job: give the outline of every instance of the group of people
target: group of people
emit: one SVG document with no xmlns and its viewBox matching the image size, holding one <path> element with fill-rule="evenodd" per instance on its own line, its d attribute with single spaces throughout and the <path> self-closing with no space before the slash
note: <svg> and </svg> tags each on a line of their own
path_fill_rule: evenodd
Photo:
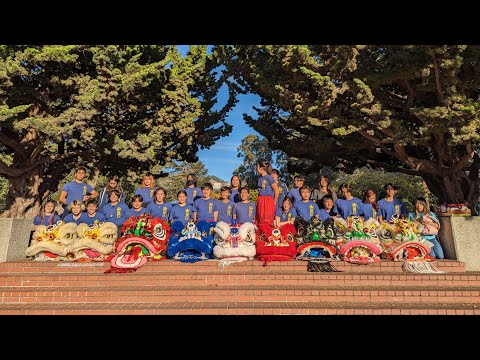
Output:
<svg viewBox="0 0 480 360">
<path fill-rule="evenodd" d="M 294 187 L 288 191 L 288 186 L 279 180 L 279 172 L 267 161 L 259 160 L 256 165 L 259 176 L 257 182 L 258 198 L 256 203 L 250 201 L 250 188 L 242 185 L 239 175 L 233 175 L 229 186 L 221 187 L 219 201 L 212 197 L 213 189 L 211 183 L 205 183 L 199 188 L 194 173 L 187 176 L 185 187 L 177 192 L 177 204 L 166 202 L 167 190 L 162 187 L 155 187 L 155 182 L 152 174 L 148 173 L 144 175 L 140 186 L 131 200 L 131 208 L 125 203 L 124 194 L 118 178 L 112 176 L 103 190 L 99 193 L 83 181 L 86 175 L 86 169 L 81 166 L 76 169 L 74 180 L 64 185 L 58 201 L 65 207 L 61 218 L 55 211 L 55 202 L 49 201 L 45 204 L 41 212 L 34 220 L 34 225 L 50 225 L 59 221 L 92 224 L 108 221 L 117 225 L 120 231 L 124 222 L 131 217 L 147 213 L 169 222 L 180 221 L 185 225 L 190 222 L 207 221 L 223 221 L 229 223 L 244 223 L 249 222 L 259 224 L 265 223 L 276 226 L 295 222 L 295 218 L 301 217 L 307 221 L 316 216 L 323 221 L 330 217 L 341 217 L 345 219 L 353 215 L 376 219 L 380 221 L 389 221 L 393 218 L 408 219 L 422 223 L 425 229 L 422 235 L 434 244 L 430 255 L 440 259 L 445 258 L 437 236 L 440 222 L 434 213 L 430 210 L 428 202 L 423 198 L 417 198 L 415 202 L 415 211 L 408 213 L 405 204 L 395 197 L 396 188 L 391 182 L 384 186 L 386 197 L 377 201 L 376 191 L 370 189 L 366 189 L 362 201 L 352 195 L 352 185 L 345 183 L 340 186 L 337 195 L 332 189 L 328 178 L 322 175 L 318 182 L 318 188 L 312 190 L 304 184 L 304 178 L 300 175 L 294 176 Z"/>
</svg>

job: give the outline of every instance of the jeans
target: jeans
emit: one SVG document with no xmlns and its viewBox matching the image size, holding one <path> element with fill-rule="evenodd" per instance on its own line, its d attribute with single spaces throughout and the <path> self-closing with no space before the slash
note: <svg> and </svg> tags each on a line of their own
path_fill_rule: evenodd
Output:
<svg viewBox="0 0 480 360">
<path fill-rule="evenodd" d="M 444 259 L 444 253 L 440 243 L 437 236 L 435 235 L 429 235 L 425 236 L 424 234 L 423 238 L 433 243 L 433 246 L 429 254 L 431 256 L 438 259 Z"/>
</svg>

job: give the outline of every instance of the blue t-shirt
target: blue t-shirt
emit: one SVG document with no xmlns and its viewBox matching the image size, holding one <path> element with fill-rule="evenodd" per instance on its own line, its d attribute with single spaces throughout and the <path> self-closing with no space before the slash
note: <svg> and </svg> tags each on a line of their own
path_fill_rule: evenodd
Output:
<svg viewBox="0 0 480 360">
<path fill-rule="evenodd" d="M 129 208 L 127 212 L 126 213 L 126 217 L 127 219 L 133 216 L 136 217 L 143 214 L 148 213 L 147 209 L 142 207 L 137 211 L 133 208 Z"/>
<path fill-rule="evenodd" d="M 43 222 L 41 222 L 41 220 L 40 215 L 36 215 L 33 222 L 34 225 L 43 225 L 47 226 L 51 225 L 50 222 L 50 220 L 53 215 L 46 215 Z M 59 221 L 61 220 L 60 216 L 56 215 L 54 217 L 53 224 L 55 224 Z"/>
<path fill-rule="evenodd" d="M 76 223 L 77 225 L 81 223 L 87 223 L 86 214 L 87 213 L 82 212 L 79 218 L 76 221 L 73 217 L 73 213 L 69 213 L 68 216 L 67 214 L 63 220 L 66 223 Z"/>
<path fill-rule="evenodd" d="M 109 194 L 106 190 L 107 187 L 104 187 L 101 191 L 98 198 L 99 203 L 98 204 L 98 208 L 99 210 L 103 209 L 104 206 L 110 202 L 109 195 Z M 123 200 L 124 194 L 121 194 L 119 200 L 119 202 L 124 202 Z"/>
<path fill-rule="evenodd" d="M 274 193 L 273 188 L 270 186 L 275 183 L 275 181 L 271 175 L 267 174 L 263 176 L 261 176 L 257 181 L 258 193 L 259 196 L 269 196 L 274 197 Z"/>
<path fill-rule="evenodd" d="M 279 181 L 277 184 L 279 193 L 276 206 L 277 208 L 281 208 L 283 203 L 284 198 L 287 196 L 288 190 L 288 189 L 285 183 Z"/>
<path fill-rule="evenodd" d="M 375 209 L 373 208 L 372 204 L 368 203 L 362 203 L 362 212 L 365 220 L 367 220 L 370 218 L 372 218 L 377 219 L 378 215 L 379 215 Z"/>
<path fill-rule="evenodd" d="M 286 196 L 290 198 L 291 199 L 293 204 L 294 204 L 298 201 L 299 202 L 303 201 L 302 200 L 299 190 L 299 188 L 293 188 L 288 192 Z"/>
<path fill-rule="evenodd" d="M 167 220 L 169 219 L 170 213 L 172 208 L 172 204 L 168 202 L 166 203 L 158 204 L 154 201 L 153 201 L 147 206 L 146 211 L 152 215 L 152 217 L 156 217 L 166 221 Z"/>
<path fill-rule="evenodd" d="M 338 210 L 338 212 L 341 216 L 342 218 L 347 219 L 348 216 L 352 216 L 353 215 L 358 216 L 362 215 L 363 211 L 363 204 L 361 200 L 355 197 L 354 197 L 350 200 L 342 199 L 338 199 L 336 202 L 336 206 Z"/>
<path fill-rule="evenodd" d="M 306 201 L 308 202 L 300 201 L 295 202 L 295 209 L 297 213 L 297 216 L 301 217 L 308 221 L 309 220 L 315 215 L 319 216 L 319 210 L 318 205 L 314 202 L 310 200 Z"/>
<path fill-rule="evenodd" d="M 89 225 L 101 223 L 99 222 L 105 222 L 106 220 L 106 218 L 104 214 L 98 211 L 97 211 L 93 217 L 90 217 L 88 213 L 86 211 L 85 214 L 85 220 L 84 222 Z"/>
<path fill-rule="evenodd" d="M 172 207 L 170 214 L 169 220 L 173 221 L 171 222 L 180 221 L 185 225 L 191 220 L 193 219 L 193 206 L 188 204 L 181 206 L 177 204 Z"/>
<path fill-rule="evenodd" d="M 217 204 L 218 208 L 218 221 L 223 221 L 227 223 L 232 223 L 233 219 L 233 212 L 234 202 L 229 200 L 229 201 L 225 203 L 220 200 L 219 200 Z"/>
<path fill-rule="evenodd" d="M 91 193 L 94 189 L 93 187 L 84 182 L 79 183 L 75 181 L 71 181 L 67 183 L 62 187 L 62 191 L 63 191 L 67 192 L 66 203 L 66 205 L 69 205 L 72 201 L 77 200 L 84 202 L 83 201 L 83 196 L 87 195 L 87 193 Z"/>
<path fill-rule="evenodd" d="M 236 214 L 236 219 L 239 224 L 244 224 L 242 223 L 249 222 L 254 223 L 255 219 L 256 211 L 256 205 L 252 202 L 245 203 L 241 202 L 234 204 L 234 214 Z"/>
<path fill-rule="evenodd" d="M 152 188 L 148 187 L 142 188 L 141 187 L 136 189 L 135 195 L 141 195 L 143 198 L 143 202 L 148 204 L 152 202 L 153 200 L 153 195 L 156 189 L 157 188 Z"/>
<path fill-rule="evenodd" d="M 119 202 L 118 204 L 114 205 L 110 203 L 107 204 L 103 207 L 102 212 L 105 216 L 106 217 L 106 221 L 111 222 L 112 222 L 118 226 L 123 224 L 127 219 L 126 215 L 129 209 L 127 205 L 123 202 Z"/>
<path fill-rule="evenodd" d="M 187 204 L 192 205 L 194 205 L 195 200 L 196 200 L 203 197 L 202 191 L 201 188 L 195 187 L 193 188 L 186 188 L 182 189 L 187 193 Z"/>
<path fill-rule="evenodd" d="M 277 208 L 276 211 L 275 216 L 281 217 L 280 218 L 280 222 L 284 222 L 289 221 L 293 218 L 296 218 L 297 214 L 295 208 L 291 207 L 288 212 L 283 212 L 285 211 L 281 208 Z"/>
<path fill-rule="evenodd" d="M 320 209 L 319 216 L 322 221 L 324 221 L 329 218 L 334 217 L 339 213 L 335 212 L 333 208 L 332 209 L 330 212 L 328 212 L 324 209 Z"/>
<path fill-rule="evenodd" d="M 205 220 L 207 221 L 211 220 L 212 222 L 214 219 L 214 212 L 218 211 L 217 200 L 212 198 L 207 199 L 200 198 L 194 201 L 193 211 L 198 214 L 196 216 L 197 221 Z"/>
<path fill-rule="evenodd" d="M 407 210 L 405 205 L 400 199 L 394 198 L 392 202 L 389 202 L 384 198 L 378 201 L 379 208 L 379 212 L 383 219 L 383 221 L 390 221 L 393 215 L 396 213 L 399 219 L 402 214 L 407 214 Z"/>
<path fill-rule="evenodd" d="M 231 193 L 229 196 L 229 200 L 235 203 L 239 202 L 241 201 L 238 189 L 233 189 L 232 188 Z"/>
</svg>

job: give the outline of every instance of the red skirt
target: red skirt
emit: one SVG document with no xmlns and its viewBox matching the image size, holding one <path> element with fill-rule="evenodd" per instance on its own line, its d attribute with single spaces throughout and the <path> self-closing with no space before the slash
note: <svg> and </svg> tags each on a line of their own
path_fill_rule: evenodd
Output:
<svg viewBox="0 0 480 360">
<path fill-rule="evenodd" d="M 262 196 L 258 196 L 257 202 L 256 217 L 257 226 L 263 223 L 267 223 L 268 225 L 273 226 L 274 218 L 275 218 L 276 206 L 274 201 L 272 197 L 267 195 Z"/>
</svg>

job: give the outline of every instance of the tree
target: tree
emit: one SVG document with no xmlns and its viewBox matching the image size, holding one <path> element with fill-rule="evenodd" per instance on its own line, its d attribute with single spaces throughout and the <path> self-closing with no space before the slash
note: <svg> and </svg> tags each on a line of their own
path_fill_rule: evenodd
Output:
<svg viewBox="0 0 480 360">
<path fill-rule="evenodd" d="M 243 138 L 241 144 L 237 149 L 238 150 L 237 157 L 243 158 L 243 163 L 233 172 L 239 175 L 242 180 L 251 188 L 256 188 L 256 182 L 259 176 L 257 172 L 257 163 L 259 159 L 262 159 L 273 163 L 274 158 L 278 161 L 276 161 L 280 174 L 280 178 L 284 181 L 289 177 L 285 166 L 287 162 L 285 154 L 281 151 L 273 151 L 269 146 L 267 139 L 256 136 L 258 135 L 250 134 Z"/>
<path fill-rule="evenodd" d="M 480 157 L 474 150 L 479 141 L 480 46 L 474 46 L 295 46 L 263 46 L 244 45 L 216 47 L 216 51 L 221 55 L 235 82 L 234 91 L 255 93 L 261 96 L 261 108 L 257 108 L 257 118 L 244 115 L 246 122 L 268 139 L 270 148 L 283 150 L 289 157 L 291 172 L 313 172 L 326 164 L 349 171 L 365 165 L 422 177 L 440 202 L 472 203 L 478 200 Z"/>
<path fill-rule="evenodd" d="M 168 175 L 157 180 L 156 184 L 166 189 L 167 191 L 167 201 L 173 201 L 177 200 L 177 192 L 185 187 L 186 183 L 186 178 L 189 173 L 194 173 L 197 177 L 197 183 L 199 186 L 208 180 L 207 173 L 208 171 L 205 166 L 201 161 L 193 163 L 184 162 L 180 163 L 175 163 L 173 162 L 166 164 L 165 169 L 168 169 Z"/>
<path fill-rule="evenodd" d="M 236 101 L 232 90 L 224 107 L 218 107 L 216 96 L 220 87 L 227 79 L 217 72 L 218 62 L 215 55 L 208 55 L 206 46 L 191 46 L 188 54 L 183 58 L 174 46 L 0 46 L 0 156 L 0 171 L 9 181 L 10 188 L 3 217 L 31 217 L 37 212 L 42 201 L 57 188 L 60 181 L 77 164 L 87 165 L 91 171 L 90 182 L 95 184 L 101 171 L 106 176 L 128 174 L 140 176 L 145 172 L 174 160 L 195 162 L 198 149 L 210 147 L 215 141 L 231 131 L 231 126 L 225 122 L 226 115 Z"/>
</svg>

